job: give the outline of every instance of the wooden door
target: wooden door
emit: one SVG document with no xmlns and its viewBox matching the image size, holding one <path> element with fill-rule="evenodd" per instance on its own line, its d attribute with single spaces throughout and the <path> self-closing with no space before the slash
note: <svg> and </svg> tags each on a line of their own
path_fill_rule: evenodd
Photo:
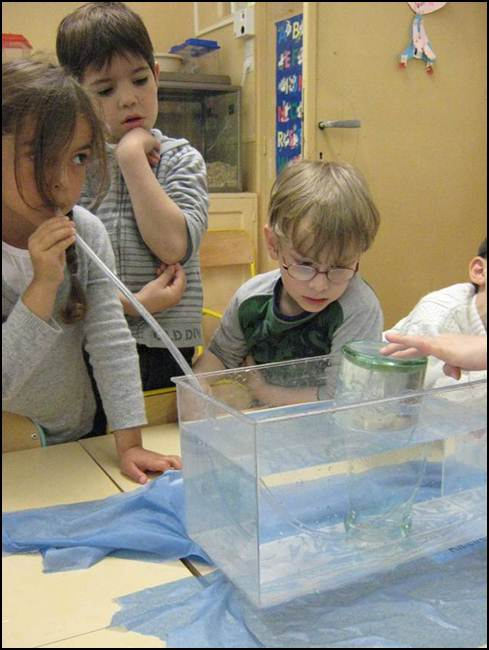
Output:
<svg viewBox="0 0 489 650">
<path fill-rule="evenodd" d="M 405 70 L 399 69 L 399 55 L 407 46 L 413 14 L 406 2 L 320 2 L 305 4 L 305 153 L 306 157 L 349 161 L 359 167 L 366 177 L 381 213 L 382 223 L 376 242 L 361 263 L 362 272 L 377 292 L 384 309 L 386 327 L 391 326 L 411 309 L 420 297 L 428 292 L 458 282 L 468 282 L 468 263 L 486 232 L 486 3 L 448 3 L 440 10 L 424 17 L 424 24 L 438 58 L 432 76 L 426 75 L 422 61 L 410 60 Z M 361 129 L 317 129 L 319 120 L 360 119 Z"/>
<path fill-rule="evenodd" d="M 267 211 L 270 193 L 275 177 L 276 79 L 276 22 L 290 18 L 303 12 L 303 2 L 260 2 L 255 4 L 256 16 L 256 108 L 256 189 L 258 196 L 258 243 L 257 247 L 258 263 L 258 272 L 264 272 L 276 267 L 276 263 L 269 257 L 263 234 L 263 228 L 267 221 Z"/>
</svg>

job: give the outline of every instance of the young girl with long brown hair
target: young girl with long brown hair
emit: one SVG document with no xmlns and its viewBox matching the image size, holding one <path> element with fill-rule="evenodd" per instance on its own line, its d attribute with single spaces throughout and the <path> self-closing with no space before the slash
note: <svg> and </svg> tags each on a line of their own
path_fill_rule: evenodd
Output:
<svg viewBox="0 0 489 650">
<path fill-rule="evenodd" d="M 114 431 L 122 472 L 143 484 L 147 480 L 145 471 L 163 471 L 181 466 L 179 457 L 158 455 L 141 447 L 141 427 L 146 421 L 136 347 L 125 320 L 117 291 L 87 256 L 76 250 L 75 231 L 109 267 L 114 268 L 114 258 L 107 233 L 99 220 L 88 211 L 76 205 L 83 185 L 89 160 L 100 161 L 100 187 L 104 184 L 104 137 L 95 112 L 83 88 L 57 66 L 33 60 L 21 60 L 2 65 L 2 373 L 3 410 L 30 417 L 44 429 L 48 444 L 76 440 L 93 433 L 96 403 L 83 353 L 88 353 L 107 417 L 109 430 Z"/>
</svg>

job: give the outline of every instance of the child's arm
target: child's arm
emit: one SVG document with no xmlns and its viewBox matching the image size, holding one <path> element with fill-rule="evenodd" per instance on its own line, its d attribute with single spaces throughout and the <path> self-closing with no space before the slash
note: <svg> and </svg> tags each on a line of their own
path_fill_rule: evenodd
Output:
<svg viewBox="0 0 489 650">
<path fill-rule="evenodd" d="M 183 212 L 168 195 L 160 184 L 148 162 L 148 156 L 159 144 L 156 138 L 149 132 L 141 128 L 137 128 L 129 131 L 121 140 L 116 149 L 116 157 L 127 185 L 139 230 L 143 239 L 150 250 L 160 259 L 168 264 L 178 262 L 184 258 L 188 248 L 188 236 L 186 222 Z"/>
<path fill-rule="evenodd" d="M 460 291 L 451 292 L 451 287 L 430 293 L 422 297 L 411 311 L 391 328 L 388 330 L 400 334 L 426 336 L 435 336 L 443 332 L 460 332 L 460 320 L 459 310 L 467 304 L 470 299 L 463 284 L 459 284 Z"/>
<path fill-rule="evenodd" d="M 114 435 L 122 472 L 140 483 L 146 482 L 144 471 L 164 471 L 170 468 L 178 469 L 181 465 L 178 457 L 161 455 L 143 448 L 140 426 L 146 422 L 144 403 L 136 347 L 122 312 L 116 289 L 97 266 L 88 263 L 89 277 L 87 285 L 87 301 L 89 308 L 84 322 L 86 339 L 85 348 L 88 352 L 107 417 L 109 429 Z M 91 231 L 87 229 L 82 234 L 94 251 L 110 268 L 114 268 L 114 259 L 106 231 L 98 221 L 91 221 Z"/>
<path fill-rule="evenodd" d="M 444 373 L 456 379 L 460 379 L 461 370 L 487 370 L 487 336 L 477 336 L 457 334 L 441 334 L 437 336 L 422 336 L 402 335 L 387 332 L 385 336 L 390 343 L 381 350 L 382 354 L 389 355 L 400 358 L 409 358 L 421 355 L 432 355 L 445 362 Z"/>
<path fill-rule="evenodd" d="M 210 350 L 206 349 L 203 354 L 199 357 L 193 367 L 194 373 L 201 373 L 217 371 L 224 370 L 226 369 L 224 363 L 214 354 Z"/>
<path fill-rule="evenodd" d="M 141 484 L 145 484 L 148 478 L 145 472 L 164 472 L 170 469 L 181 469 L 181 459 L 177 456 L 160 454 L 147 450 L 142 447 L 142 441 L 141 430 L 138 428 L 131 428 L 122 430 L 114 431 L 115 442 L 122 473 Z"/>
<path fill-rule="evenodd" d="M 242 364 L 247 355 L 247 346 L 244 334 L 239 320 L 239 310 L 243 297 L 248 295 L 245 283 L 232 297 L 207 348 L 202 356 L 196 361 L 195 372 L 203 372 L 223 370 L 227 368 L 237 368 Z"/>
<path fill-rule="evenodd" d="M 2 325 L 2 398 L 6 401 L 16 398 L 32 375 L 35 369 L 46 362 L 62 331 L 52 316 L 59 287 L 63 280 L 65 264 L 65 251 L 74 241 L 74 224 L 65 216 L 49 218 L 36 229 L 29 239 L 28 244 L 33 266 L 33 279 Z"/>
<path fill-rule="evenodd" d="M 268 406 L 270 407 L 302 403 L 306 403 L 318 400 L 318 387 L 306 387 L 302 388 L 281 386 L 268 383 L 263 377 L 259 369 L 248 372 L 246 385 L 249 389 L 253 398 L 263 406 Z M 254 361 L 250 356 L 246 360 L 247 365 L 255 365 Z"/>
</svg>

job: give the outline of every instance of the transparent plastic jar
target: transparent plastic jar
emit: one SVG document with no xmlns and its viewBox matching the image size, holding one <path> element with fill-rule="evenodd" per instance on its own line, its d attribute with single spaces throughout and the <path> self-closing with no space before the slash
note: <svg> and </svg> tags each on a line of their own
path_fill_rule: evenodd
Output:
<svg viewBox="0 0 489 650">
<path fill-rule="evenodd" d="M 348 482 L 349 507 L 345 522 L 345 529 L 362 543 L 367 542 L 381 543 L 408 536 L 412 523 L 411 510 L 425 472 L 427 453 L 426 445 L 415 443 L 413 436 L 419 416 L 420 398 L 411 395 L 422 390 L 427 363 L 426 357 L 402 360 L 384 356 L 379 351 L 386 343 L 373 341 L 355 341 L 342 347 L 342 360 L 337 383 L 336 406 L 359 403 L 358 407 L 336 412 L 335 423 L 344 434 L 344 453 L 351 461 Z M 406 395 L 406 399 L 383 400 Z M 362 404 L 369 400 L 380 400 L 375 403 Z"/>
</svg>

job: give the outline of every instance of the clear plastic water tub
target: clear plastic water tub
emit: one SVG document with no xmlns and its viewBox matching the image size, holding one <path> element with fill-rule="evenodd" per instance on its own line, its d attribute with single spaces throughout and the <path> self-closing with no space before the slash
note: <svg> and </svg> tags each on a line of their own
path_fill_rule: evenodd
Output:
<svg viewBox="0 0 489 650">
<path fill-rule="evenodd" d="M 486 380 L 342 406 L 320 399 L 326 356 L 310 359 L 197 375 L 202 391 L 190 377 L 176 378 L 188 531 L 226 575 L 258 607 L 270 607 L 305 594 L 336 588 L 375 572 L 384 571 L 416 558 L 486 536 L 487 436 L 487 384 Z M 360 429 L 356 423 L 374 422 L 376 426 Z M 393 415 L 397 413 L 396 427 L 390 429 Z"/>
</svg>

